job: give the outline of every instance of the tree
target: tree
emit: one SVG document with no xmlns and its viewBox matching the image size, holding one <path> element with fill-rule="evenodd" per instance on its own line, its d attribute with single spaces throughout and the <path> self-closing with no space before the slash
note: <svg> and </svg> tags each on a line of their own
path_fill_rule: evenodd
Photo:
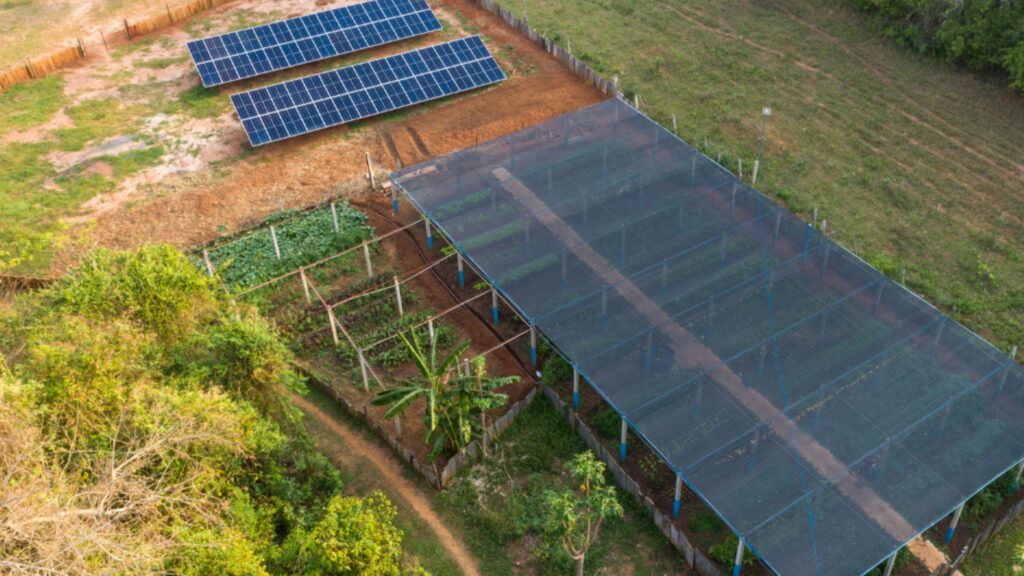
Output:
<svg viewBox="0 0 1024 576">
<path fill-rule="evenodd" d="M 557 538 L 562 547 L 575 562 L 575 575 L 583 576 L 585 556 L 598 540 L 602 524 L 606 519 L 620 517 L 624 512 L 613 487 L 606 485 L 605 465 L 588 452 L 583 452 L 574 457 L 566 466 L 571 480 L 578 487 L 574 490 L 548 491 L 545 495 L 545 529 Z"/>
<path fill-rule="evenodd" d="M 332 498 L 323 516 L 307 535 L 302 545 L 300 554 L 306 573 L 328 576 L 397 576 L 401 569 L 402 544 L 403 534 L 393 523 L 398 511 L 382 492 L 375 492 L 365 498 L 345 497 L 339 496 Z"/>
<path fill-rule="evenodd" d="M 499 388 L 517 382 L 518 376 L 492 378 L 487 374 L 485 361 L 481 358 L 468 362 L 465 371 L 460 370 L 459 356 L 469 348 L 469 342 L 461 344 L 438 362 L 437 340 L 431 340 L 429 350 L 424 351 L 415 332 L 411 330 L 410 337 L 399 335 L 415 360 L 420 373 L 419 381 L 405 381 L 403 386 L 381 392 L 373 403 L 377 405 L 392 404 L 384 417 L 389 418 L 404 412 L 418 398 L 425 397 L 426 401 L 424 417 L 428 428 L 426 442 L 432 445 L 430 458 L 435 458 L 446 449 L 454 451 L 462 450 L 474 440 L 482 437 L 486 428 L 486 412 L 505 404 L 508 396 L 495 391 Z"/>
</svg>

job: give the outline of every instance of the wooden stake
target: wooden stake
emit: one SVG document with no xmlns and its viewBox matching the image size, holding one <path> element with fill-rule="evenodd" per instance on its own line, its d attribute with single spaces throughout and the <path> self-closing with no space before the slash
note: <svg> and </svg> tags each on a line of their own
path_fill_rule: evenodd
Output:
<svg viewBox="0 0 1024 576">
<path fill-rule="evenodd" d="M 123 20 L 123 22 L 127 41 L 132 41 L 132 37 L 129 25 L 126 19 Z"/>
<path fill-rule="evenodd" d="M 376 189 L 375 179 L 373 171 L 373 166 L 371 158 L 368 150 L 365 154 L 368 172 L 368 176 L 370 184 L 371 190 Z"/>
<path fill-rule="evenodd" d="M 213 277 L 215 275 L 215 271 L 212 263 L 210 259 L 209 254 L 207 248 L 202 250 L 204 260 L 209 276 Z"/>
<path fill-rule="evenodd" d="M 752 175 L 752 186 L 756 186 L 759 172 L 760 161 L 755 159 Z"/>
<path fill-rule="evenodd" d="M 101 29 L 100 31 L 101 39 L 102 39 L 105 50 L 109 52 L 109 47 L 106 40 L 105 35 Z"/>
<path fill-rule="evenodd" d="M 364 242 L 363 247 L 364 257 L 367 270 L 368 277 L 373 277 L 373 269 L 368 244 Z"/>
<path fill-rule="evenodd" d="M 738 176 L 741 181 L 742 181 L 743 177 L 743 163 L 742 158 L 738 158 Z"/>
<path fill-rule="evenodd" d="M 307 304 L 312 302 L 311 294 L 307 277 L 304 268 L 300 268 L 299 270 Z"/>
<path fill-rule="evenodd" d="M 275 228 L 272 224 L 270 227 L 270 232 L 275 253 L 277 259 L 279 260 L 282 258 L 281 253 L 279 246 Z"/>
<path fill-rule="evenodd" d="M 330 327 L 332 335 L 332 339 L 335 346 L 339 346 L 339 342 L 335 317 L 333 312 L 333 308 L 328 307 L 328 312 Z"/>
<path fill-rule="evenodd" d="M 672 117 L 672 121 L 673 133 L 678 136 L 678 129 L 677 118 L 675 114 L 673 114 Z"/>
<path fill-rule="evenodd" d="M 331 205 L 331 210 L 333 223 L 333 227 L 336 234 L 339 234 L 340 232 L 338 217 L 337 213 L 336 204 L 332 202 Z"/>
<path fill-rule="evenodd" d="M 173 24 L 175 22 L 168 4 L 165 3 L 165 7 L 166 9 L 169 22 L 169 24 Z"/>
<path fill-rule="evenodd" d="M 400 282 L 398 276 L 394 276 L 394 282 L 396 298 L 399 316 L 404 316 L 404 310 L 401 292 Z"/>
</svg>

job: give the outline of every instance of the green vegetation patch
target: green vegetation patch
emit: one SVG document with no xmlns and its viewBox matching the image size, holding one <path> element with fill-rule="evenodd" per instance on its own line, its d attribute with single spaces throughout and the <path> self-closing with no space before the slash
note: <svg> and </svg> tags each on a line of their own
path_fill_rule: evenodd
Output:
<svg viewBox="0 0 1024 576">
<path fill-rule="evenodd" d="M 65 102 L 63 81 L 58 76 L 50 76 L 37 81 L 20 84 L 6 91 L 0 93 L 0 125 L 0 137 L 15 130 L 33 127 L 45 122 L 64 106 Z"/>
</svg>

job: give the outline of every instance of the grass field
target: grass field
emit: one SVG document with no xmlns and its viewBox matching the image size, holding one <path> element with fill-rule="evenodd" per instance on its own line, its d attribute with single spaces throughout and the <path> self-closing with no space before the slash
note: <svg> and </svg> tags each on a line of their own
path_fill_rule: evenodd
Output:
<svg viewBox="0 0 1024 576">
<path fill-rule="evenodd" d="M 1005 347 L 1024 341 L 1024 273 L 1021 193 L 1024 186 L 1024 101 L 996 81 L 982 79 L 892 46 L 842 0 L 724 0 L 712 3 L 689 0 L 520 0 L 507 6 L 527 15 L 532 26 L 557 40 L 609 78 L 617 74 L 628 97 L 639 92 L 643 109 L 668 126 L 672 114 L 678 115 L 680 136 L 700 147 L 735 171 L 737 157 L 743 157 L 747 178 L 756 155 L 762 106 L 773 107 L 759 187 L 809 219 L 815 206 L 828 222 L 831 235 L 898 280 L 905 270 L 907 284 L 949 312 L 956 308 L 959 319 Z"/>
<path fill-rule="evenodd" d="M 987 543 L 985 547 L 971 556 L 967 561 L 962 570 L 966 576 L 1024 576 L 1024 517 L 1020 517 Z"/>
</svg>

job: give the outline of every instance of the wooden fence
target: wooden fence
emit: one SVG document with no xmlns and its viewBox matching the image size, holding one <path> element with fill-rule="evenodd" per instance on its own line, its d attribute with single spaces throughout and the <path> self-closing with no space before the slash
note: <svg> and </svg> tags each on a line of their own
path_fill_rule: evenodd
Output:
<svg viewBox="0 0 1024 576">
<path fill-rule="evenodd" d="M 544 385 L 543 394 L 584 441 L 590 449 L 606 466 L 620 487 L 628 493 L 651 515 L 656 526 L 685 558 L 688 565 L 703 576 L 722 576 L 722 572 L 717 564 L 706 556 L 693 544 L 689 541 L 684 532 L 676 527 L 671 515 L 663 513 L 619 464 L 617 455 L 604 447 L 583 420 L 569 408 L 553 389 Z"/>
<path fill-rule="evenodd" d="M 130 21 L 125 17 L 116 31 L 102 30 L 76 38 L 74 45 L 63 48 L 45 57 L 26 60 L 20 64 L 0 73 L 0 92 L 8 90 L 18 84 L 41 78 L 84 58 L 90 50 L 101 48 L 107 50 L 113 45 L 127 41 L 131 41 L 138 37 L 156 32 L 202 12 L 226 3 L 232 0 L 192 0 L 186 4 L 173 7 L 166 3 L 164 9 L 154 15 Z"/>
<path fill-rule="evenodd" d="M 510 10 L 502 6 L 494 0 L 475 0 L 476 4 L 491 13 L 499 17 L 508 25 L 545 50 L 561 63 L 570 69 L 585 82 L 592 85 L 605 94 L 612 97 L 621 95 L 616 82 L 608 81 L 582 61 L 529 26 L 528 21 L 518 17 Z"/>
</svg>

